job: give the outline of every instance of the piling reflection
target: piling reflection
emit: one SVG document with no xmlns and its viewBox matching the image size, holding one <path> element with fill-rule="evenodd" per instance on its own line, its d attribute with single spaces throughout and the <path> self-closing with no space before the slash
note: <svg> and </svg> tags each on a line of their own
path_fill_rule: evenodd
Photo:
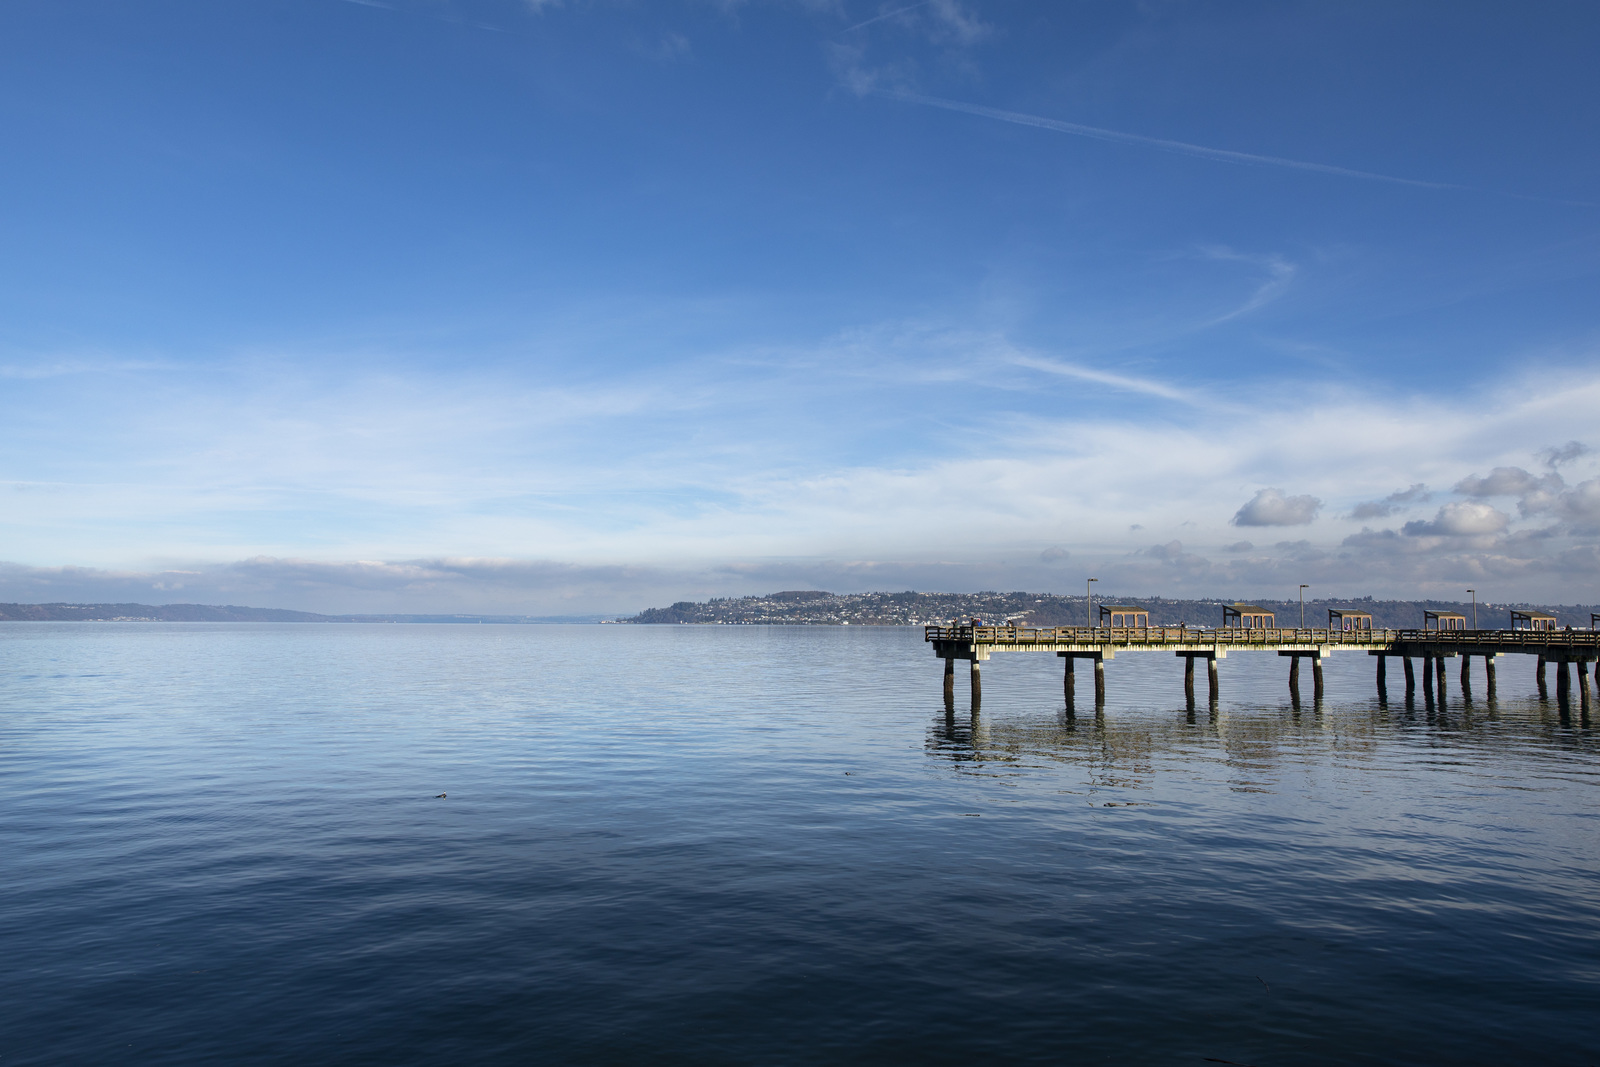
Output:
<svg viewBox="0 0 1600 1067">
<path fill-rule="evenodd" d="M 1222 707 L 1210 701 L 1204 714 L 1189 704 L 1169 712 L 1141 710 L 1107 716 L 1104 704 L 1096 704 L 1092 718 L 1068 705 L 1050 713 L 980 715 L 976 702 L 966 714 L 949 702 L 930 726 L 925 747 L 930 756 L 991 773 L 1009 773 L 1052 764 L 1074 764 L 1089 769 L 1092 779 L 1147 783 L 1160 765 L 1191 766 L 1196 756 L 1225 766 L 1229 788 L 1248 791 L 1280 788 L 1282 772 L 1293 765 L 1315 760 L 1367 762 L 1377 760 L 1386 745 L 1424 746 L 1429 750 L 1514 750 L 1521 756 L 1584 754 L 1587 759 L 1600 754 L 1600 731 L 1592 731 L 1589 711 L 1563 703 L 1554 708 L 1535 699 L 1512 701 L 1439 700 L 1425 687 L 1421 716 L 1413 699 L 1391 709 L 1386 700 L 1340 705 L 1294 699 L 1279 707 Z"/>
</svg>

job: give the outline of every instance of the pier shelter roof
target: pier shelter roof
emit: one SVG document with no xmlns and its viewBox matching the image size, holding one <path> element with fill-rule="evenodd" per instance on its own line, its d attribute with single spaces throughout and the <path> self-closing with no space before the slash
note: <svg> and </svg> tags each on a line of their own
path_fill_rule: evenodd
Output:
<svg viewBox="0 0 1600 1067">
<path fill-rule="evenodd" d="M 1459 613 L 1424 610 L 1424 630 L 1467 630 L 1467 617 Z"/>
<path fill-rule="evenodd" d="M 1600 613 L 1591 613 L 1591 629 L 1600 629 Z"/>
<path fill-rule="evenodd" d="M 1135 606 L 1121 606 L 1101 605 L 1099 611 L 1100 625 L 1116 628 L 1128 627 L 1141 628 L 1148 628 L 1149 624 L 1148 610 Z"/>
<path fill-rule="evenodd" d="M 1328 609 L 1329 629 L 1358 630 L 1371 630 L 1373 626 L 1373 616 L 1369 613 L 1361 611 L 1346 609 Z"/>
<path fill-rule="evenodd" d="M 1552 630 L 1557 629 L 1557 616 L 1537 610 L 1522 610 L 1512 609 L 1510 613 L 1512 629 Z"/>
<path fill-rule="evenodd" d="M 1244 603 L 1236 603 L 1232 605 L 1223 605 L 1223 627 L 1231 626 L 1249 629 L 1266 629 L 1275 628 L 1275 613 L 1270 610 Z"/>
</svg>

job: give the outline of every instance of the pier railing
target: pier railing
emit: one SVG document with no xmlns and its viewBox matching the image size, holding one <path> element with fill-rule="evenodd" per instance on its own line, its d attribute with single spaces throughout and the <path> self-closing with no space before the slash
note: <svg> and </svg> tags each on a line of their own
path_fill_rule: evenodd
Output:
<svg viewBox="0 0 1600 1067">
<path fill-rule="evenodd" d="M 1503 649 L 1507 652 L 1528 650 L 1575 651 L 1600 651 L 1600 632 L 1585 630 L 1463 630 L 1296 628 L 1209 628 L 1178 626 L 1130 627 L 1126 628 L 1098 627 L 938 626 L 925 626 L 925 641 L 990 646 L 1071 644 L 1125 648 L 1208 645 L 1226 649 L 1237 648 L 1311 645 L 1371 649 L 1419 644 Z"/>
</svg>

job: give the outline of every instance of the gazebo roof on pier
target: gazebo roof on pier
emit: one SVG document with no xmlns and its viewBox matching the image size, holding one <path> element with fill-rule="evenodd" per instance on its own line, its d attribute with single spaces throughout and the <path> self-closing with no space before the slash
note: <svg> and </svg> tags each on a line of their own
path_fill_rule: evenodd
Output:
<svg viewBox="0 0 1600 1067">
<path fill-rule="evenodd" d="M 1099 611 L 1101 626 L 1149 627 L 1149 612 L 1146 607 L 1106 605 L 1102 604 Z"/>
<path fill-rule="evenodd" d="M 1511 614 L 1513 618 L 1532 619 L 1541 619 L 1556 620 L 1557 616 L 1553 614 L 1537 610 L 1530 609 L 1526 610 L 1516 609 L 1512 609 Z"/>
<path fill-rule="evenodd" d="M 1252 629 L 1271 628 L 1275 625 L 1275 614 L 1274 610 L 1239 602 L 1229 605 L 1223 605 L 1223 626 L 1228 626 L 1236 620 L 1239 627 L 1247 627 Z"/>
<path fill-rule="evenodd" d="M 1371 629 L 1373 620 L 1372 613 L 1353 609 L 1339 609 L 1329 608 L 1328 613 L 1329 627 L 1334 629 L 1337 622 L 1343 629 Z"/>
</svg>

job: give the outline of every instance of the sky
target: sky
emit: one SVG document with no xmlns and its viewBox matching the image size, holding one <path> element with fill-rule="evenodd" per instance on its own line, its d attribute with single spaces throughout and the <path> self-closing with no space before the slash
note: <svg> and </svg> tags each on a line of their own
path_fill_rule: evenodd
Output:
<svg viewBox="0 0 1600 1067">
<path fill-rule="evenodd" d="M 234 603 L 322 611 L 621 613 L 679 600 L 793 589 L 1076 592 L 1196 597 L 1389 596 L 1569 603 L 1600 599 L 1600 15 L 1594 3 L 1252 3 L 983 0 L 9 0 L 0 24 L 0 600 Z"/>
</svg>

